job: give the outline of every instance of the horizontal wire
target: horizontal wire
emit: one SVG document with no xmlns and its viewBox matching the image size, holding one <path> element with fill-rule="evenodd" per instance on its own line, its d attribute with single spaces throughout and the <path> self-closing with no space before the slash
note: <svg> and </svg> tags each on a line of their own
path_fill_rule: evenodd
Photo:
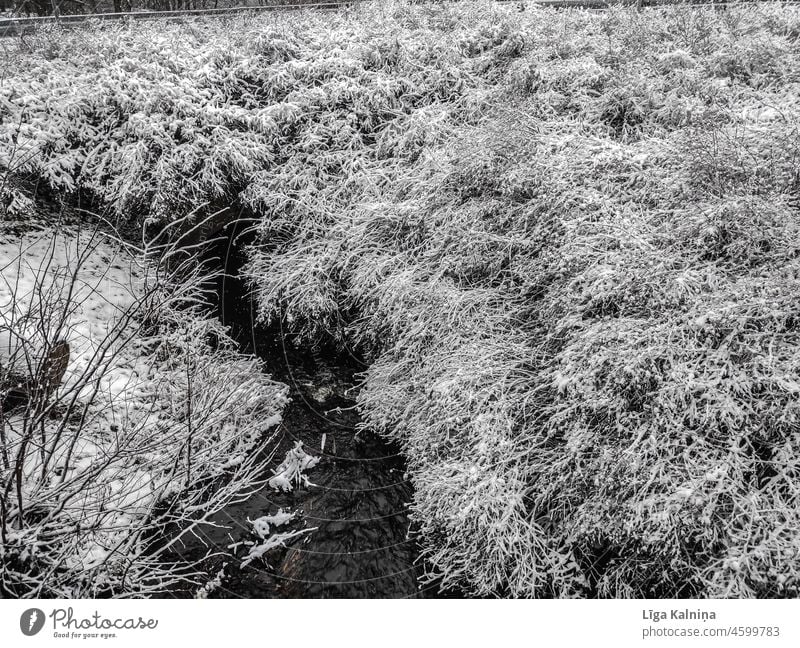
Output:
<svg viewBox="0 0 800 648">
<path fill-rule="evenodd" d="M 48 24 L 70 25 L 96 20 L 106 21 L 125 20 L 170 19 L 188 17 L 220 16 L 250 12 L 255 13 L 280 11 L 331 10 L 358 5 L 357 0 L 342 2 L 326 2 L 283 4 L 206 9 L 190 9 L 166 11 L 139 11 L 110 13 L 78 14 L 26 17 L 13 17 L 0 19 L 0 30 L 9 31 L 16 27 L 29 27 Z M 740 1 L 720 0 L 706 0 L 695 2 L 683 0 L 642 0 L 640 5 L 636 0 L 609 1 L 599 0 L 494 0 L 499 4 L 510 4 L 531 5 L 556 8 L 578 8 L 605 9 L 617 6 L 659 7 L 663 6 L 684 5 L 697 7 L 760 4 L 761 0 Z M 785 0 L 779 4 L 793 5 L 800 3 L 800 0 Z M 0 36 L 16 34 L 0 33 Z"/>
</svg>

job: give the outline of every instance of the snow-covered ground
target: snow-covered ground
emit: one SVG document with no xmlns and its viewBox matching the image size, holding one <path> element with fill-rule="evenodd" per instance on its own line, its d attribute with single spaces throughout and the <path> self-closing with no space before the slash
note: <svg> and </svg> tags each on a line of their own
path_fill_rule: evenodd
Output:
<svg viewBox="0 0 800 648">
<path fill-rule="evenodd" d="M 13 469 L 18 459 L 23 471 L 18 497 L 9 498 L 3 552 L 16 553 L 34 574 L 57 564 L 64 583 L 55 578 L 43 585 L 64 596 L 82 595 L 85 589 L 135 587 L 116 578 L 123 566 L 144 556 L 143 534 L 176 519 L 213 511 L 255 480 L 261 468 L 252 451 L 265 442 L 280 420 L 287 389 L 264 374 L 259 360 L 238 355 L 219 324 L 170 301 L 177 292 L 157 283 L 155 271 L 124 243 L 105 234 L 70 227 L 40 229 L 0 242 L 0 348 L 0 365 L 19 374 L 31 373 L 41 359 L 42 349 L 58 340 L 67 340 L 71 352 L 63 384 L 38 411 L 33 404 L 10 413 L 5 423 L 7 466 L 3 466 L 3 483 L 16 482 Z M 226 485 L 208 494 L 208 481 L 222 476 Z M 213 349 L 208 339 L 223 341 Z"/>
</svg>

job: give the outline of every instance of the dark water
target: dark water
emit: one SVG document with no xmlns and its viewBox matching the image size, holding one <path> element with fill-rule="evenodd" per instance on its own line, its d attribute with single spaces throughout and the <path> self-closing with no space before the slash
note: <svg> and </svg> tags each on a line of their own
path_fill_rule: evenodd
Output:
<svg viewBox="0 0 800 648">
<path fill-rule="evenodd" d="M 315 402 L 301 386 L 292 391 L 293 401 L 287 408 L 280 432 L 280 446 L 273 463 L 277 465 L 298 440 L 303 442 L 305 451 L 320 458 L 319 463 L 305 474 L 314 485 L 300 487 L 290 492 L 277 492 L 267 486 L 242 503 L 230 505 L 212 519 L 219 527 L 206 528 L 201 535 L 204 545 L 222 553 L 206 561 L 202 567 L 212 575 L 227 562 L 222 586 L 214 592 L 213 597 L 414 597 L 420 593 L 417 586 L 416 545 L 408 536 L 407 504 L 412 493 L 405 479 L 403 460 L 381 440 L 371 435 L 356 435 L 353 429 L 359 417 L 349 401 L 334 395 L 322 403 Z M 229 545 L 245 541 L 260 541 L 252 532 L 251 520 L 276 513 L 279 509 L 298 511 L 295 519 L 277 531 L 317 528 L 277 548 L 243 568 L 239 567 L 247 548 L 227 549 Z M 195 556 L 205 548 L 194 542 L 184 548 L 188 556 Z M 325 438 L 325 449 L 321 450 L 322 434 Z"/>
<path fill-rule="evenodd" d="M 197 558 L 210 549 L 216 553 L 201 564 L 211 578 L 224 566 L 223 582 L 209 597 L 280 597 L 303 598 L 342 597 L 398 598 L 420 596 L 417 544 L 409 536 L 407 505 L 413 495 L 404 475 L 404 461 L 395 448 L 372 434 L 355 434 L 359 418 L 353 403 L 359 360 L 331 350 L 308 354 L 295 347 L 280 328 L 268 330 L 256 326 L 246 288 L 237 276 L 243 257 L 232 236 L 214 250 L 229 275 L 218 285 L 218 314 L 244 350 L 264 358 L 273 377 L 290 385 L 292 402 L 287 406 L 279 432 L 280 445 L 271 465 L 276 467 L 299 440 L 307 453 L 320 458 L 319 463 L 305 474 L 313 485 L 300 487 L 290 492 L 278 492 L 267 486 L 242 503 L 230 505 L 212 519 L 219 527 L 210 527 L 179 549 L 183 558 Z M 283 510 L 296 511 L 295 519 L 276 531 L 316 528 L 272 550 L 243 568 L 239 567 L 248 550 L 243 544 L 230 550 L 229 545 L 245 542 L 261 542 L 248 521 Z"/>
</svg>

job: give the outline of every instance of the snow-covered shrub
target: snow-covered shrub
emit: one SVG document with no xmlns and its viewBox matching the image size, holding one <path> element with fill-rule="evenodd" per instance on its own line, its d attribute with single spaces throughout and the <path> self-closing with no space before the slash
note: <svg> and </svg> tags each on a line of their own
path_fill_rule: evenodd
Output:
<svg viewBox="0 0 800 648">
<path fill-rule="evenodd" d="M 703 66 L 702 40 L 726 29 L 711 12 L 698 25 L 694 50 L 676 55 L 687 41 L 666 37 L 684 17 L 681 8 L 644 27 L 634 16 L 641 56 L 589 34 L 579 46 L 559 46 L 557 59 L 534 51 L 495 88 L 495 112 L 473 127 L 462 127 L 414 159 L 396 157 L 388 179 L 366 186 L 344 205 L 307 193 L 291 224 L 279 216 L 265 219 L 264 231 L 285 233 L 279 247 L 266 243 L 249 268 L 267 316 L 282 307 L 298 323 L 325 314 L 358 313 L 344 329 L 332 327 L 372 355 L 360 399 L 366 425 L 401 442 L 415 489 L 414 509 L 427 558 L 441 582 L 474 592 L 540 596 L 781 595 L 795 592 L 800 566 L 791 546 L 798 502 L 790 485 L 796 462 L 796 349 L 793 309 L 797 236 L 792 213 L 797 185 L 790 168 L 796 158 L 796 103 L 781 89 L 780 68 L 769 68 L 774 81 L 753 95 L 749 85 L 721 84 Z M 591 32 L 613 21 L 622 34 L 632 31 L 627 13 L 617 12 L 590 20 Z M 569 24 L 577 18 L 533 14 L 542 49 L 556 46 L 536 21 Z M 763 104 L 777 105 L 768 127 L 762 126 Z M 344 177 L 364 187 L 363 171 Z M 558 111 L 550 106 L 556 92 L 564 92 Z M 758 8 L 742 17 L 758 25 Z"/>
</svg>

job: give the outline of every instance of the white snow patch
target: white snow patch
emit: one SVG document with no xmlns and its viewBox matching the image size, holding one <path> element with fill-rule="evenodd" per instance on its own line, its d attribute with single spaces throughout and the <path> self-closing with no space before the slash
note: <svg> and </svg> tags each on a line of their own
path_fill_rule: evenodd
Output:
<svg viewBox="0 0 800 648">
<path fill-rule="evenodd" d="M 287 541 L 315 530 L 317 527 L 276 534 L 267 539 L 265 542 L 254 546 L 250 548 L 248 555 L 241 563 L 242 568 L 254 560 L 261 557 L 267 552 L 272 549 L 280 546 L 284 546 Z"/>
<path fill-rule="evenodd" d="M 258 517 L 255 521 L 248 518 L 248 522 L 253 525 L 253 531 L 263 539 L 269 534 L 271 526 L 283 526 L 295 518 L 296 512 L 288 512 L 283 509 L 279 509 L 275 515 Z"/>
<path fill-rule="evenodd" d="M 316 466 L 320 459 L 319 457 L 314 457 L 306 453 L 302 448 L 303 444 L 302 441 L 297 441 L 295 447 L 288 451 L 284 460 L 274 471 L 274 476 L 268 482 L 270 487 L 276 490 L 289 491 L 293 490 L 294 486 L 304 485 L 307 486 L 315 485 L 309 481 L 307 477 L 303 472 Z"/>
</svg>

